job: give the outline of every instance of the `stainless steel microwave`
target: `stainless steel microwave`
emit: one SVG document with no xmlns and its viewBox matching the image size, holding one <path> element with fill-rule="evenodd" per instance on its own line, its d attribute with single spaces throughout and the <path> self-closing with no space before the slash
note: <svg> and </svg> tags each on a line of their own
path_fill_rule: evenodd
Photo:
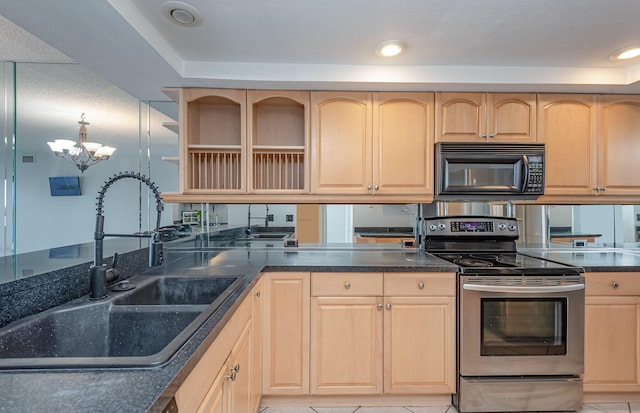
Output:
<svg viewBox="0 0 640 413">
<path fill-rule="evenodd" d="M 436 200 L 457 200 L 462 201 L 485 200 L 521 200 L 534 199 L 544 194 L 545 174 L 545 149 L 544 144 L 533 143 L 529 144 L 511 143 L 444 143 L 436 143 L 435 156 Z"/>
</svg>

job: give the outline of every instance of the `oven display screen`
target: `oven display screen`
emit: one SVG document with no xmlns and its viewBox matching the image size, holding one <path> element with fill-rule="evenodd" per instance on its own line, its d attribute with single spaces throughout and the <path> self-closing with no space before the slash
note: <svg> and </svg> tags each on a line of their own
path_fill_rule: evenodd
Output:
<svg viewBox="0 0 640 413">
<path fill-rule="evenodd" d="M 464 221 L 453 221 L 451 231 L 454 232 L 493 232 L 493 222 L 474 221 L 462 222 Z"/>
</svg>

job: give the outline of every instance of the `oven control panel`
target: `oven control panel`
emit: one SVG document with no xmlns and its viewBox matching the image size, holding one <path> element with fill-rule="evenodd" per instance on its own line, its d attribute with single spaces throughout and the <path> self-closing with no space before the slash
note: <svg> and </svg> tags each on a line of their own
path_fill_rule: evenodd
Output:
<svg viewBox="0 0 640 413">
<path fill-rule="evenodd" d="M 454 217 L 437 217 L 424 219 L 426 233 L 427 237 L 431 236 L 446 237 L 480 237 L 494 236 L 516 238 L 519 236 L 518 224 L 517 220 L 513 218 L 495 217 L 471 217 L 458 216 Z"/>
</svg>

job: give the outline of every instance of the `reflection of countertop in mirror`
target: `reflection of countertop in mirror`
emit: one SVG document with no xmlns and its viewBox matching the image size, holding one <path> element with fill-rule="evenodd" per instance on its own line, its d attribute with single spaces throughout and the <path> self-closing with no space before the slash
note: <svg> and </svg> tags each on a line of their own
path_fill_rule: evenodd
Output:
<svg viewBox="0 0 640 413">
<path fill-rule="evenodd" d="M 537 249 L 531 249 L 521 248 L 519 252 L 532 256 L 550 260 L 564 264 L 582 267 L 588 272 L 629 271 L 640 271 L 640 250 L 624 250 L 577 248 L 571 250 Z"/>
<path fill-rule="evenodd" d="M 91 262 L 94 258 L 94 246 L 92 242 L 54 248 L 9 256 L 0 257 L 0 283 L 2 283 L 57 270 Z M 147 247 L 147 239 L 129 238 L 113 238 L 104 240 L 104 256 L 109 257 L 116 253 L 123 253 Z"/>
<path fill-rule="evenodd" d="M 391 238 L 406 237 L 413 237 L 413 228 L 409 227 L 354 227 L 354 232 L 356 236 L 365 237 Z"/>
</svg>

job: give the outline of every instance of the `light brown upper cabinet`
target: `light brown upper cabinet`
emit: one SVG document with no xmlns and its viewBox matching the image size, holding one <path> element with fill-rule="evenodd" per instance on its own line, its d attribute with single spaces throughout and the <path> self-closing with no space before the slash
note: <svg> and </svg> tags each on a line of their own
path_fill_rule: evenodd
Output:
<svg viewBox="0 0 640 413">
<path fill-rule="evenodd" d="M 546 175 L 545 196 L 565 197 L 569 200 L 574 196 L 603 197 L 603 202 L 614 197 L 621 200 L 640 195 L 640 176 L 630 172 L 629 168 L 636 164 L 640 156 L 640 97 L 627 95 L 583 95 L 551 94 L 539 96 L 539 140 L 546 143 Z"/>
<path fill-rule="evenodd" d="M 309 166 L 307 150 L 309 143 L 309 91 L 285 91 L 251 90 L 247 92 L 248 118 L 248 148 L 249 152 L 248 173 L 248 193 L 276 194 L 281 193 L 292 194 L 309 192 Z"/>
<path fill-rule="evenodd" d="M 311 117 L 312 131 L 311 135 L 312 169 L 311 192 L 315 194 L 358 195 L 433 195 L 433 137 L 434 93 L 354 92 L 311 92 L 311 102 L 313 112 Z"/>
<path fill-rule="evenodd" d="M 210 89 L 183 89 L 181 103 L 182 145 L 181 149 L 182 159 L 181 169 L 182 175 L 183 193 L 222 193 L 233 194 L 246 192 L 246 110 L 246 90 Z"/>
<path fill-rule="evenodd" d="M 536 94 L 530 93 L 457 93 L 443 92 L 436 94 L 436 142 L 536 142 Z"/>
<path fill-rule="evenodd" d="M 640 196 L 640 176 L 638 164 L 640 157 L 640 96 L 622 95 L 604 95 L 599 97 L 599 136 L 598 183 L 596 193 L 600 195 L 611 196 Z"/>
<path fill-rule="evenodd" d="M 548 94 L 540 94 L 538 98 L 538 133 L 539 141 L 545 143 L 545 167 L 546 171 L 545 182 L 545 195 L 590 195 L 596 186 L 596 126 L 597 110 L 596 97 L 592 95 Z"/>
</svg>

